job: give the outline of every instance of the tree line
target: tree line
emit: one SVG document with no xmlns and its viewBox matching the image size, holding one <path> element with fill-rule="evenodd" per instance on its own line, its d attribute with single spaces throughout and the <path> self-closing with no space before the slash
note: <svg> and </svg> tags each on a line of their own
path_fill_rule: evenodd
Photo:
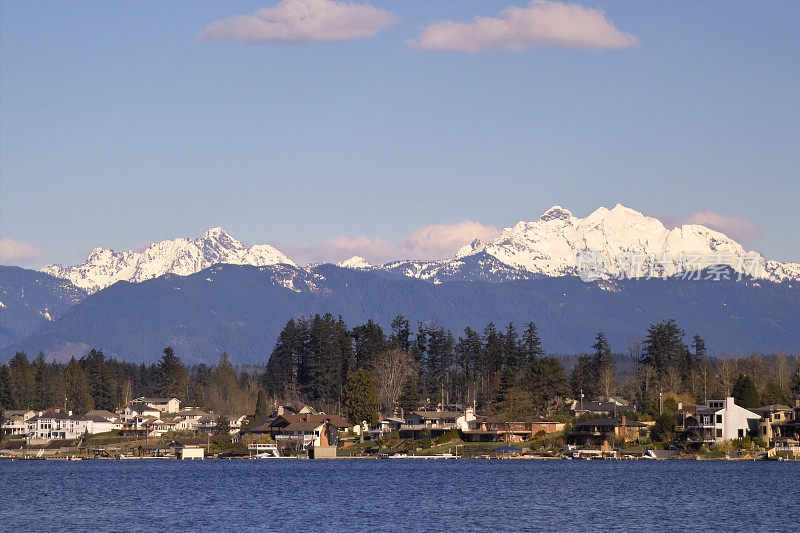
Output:
<svg viewBox="0 0 800 533">
<path fill-rule="evenodd" d="M 666 392 L 689 403 L 729 395 L 736 390 L 747 390 L 748 403 L 790 403 L 800 392 L 800 359 L 783 355 L 751 355 L 736 359 L 709 358 L 704 339 L 696 333 L 687 341 L 685 332 L 671 319 L 651 324 L 641 340 L 632 342 L 624 349 L 611 346 L 603 331 L 587 341 L 587 353 L 578 354 L 570 368 L 565 368 L 564 359 L 547 354 L 533 321 L 518 329 L 512 322 L 502 327 L 489 323 L 480 331 L 467 327 L 459 336 L 431 321 L 413 325 L 400 314 L 391 323 L 387 332 L 373 319 L 351 328 L 340 318 L 329 314 L 291 319 L 285 324 L 264 367 L 235 367 L 224 351 L 216 365 L 187 366 L 169 346 L 152 365 L 125 363 L 95 350 L 66 362 L 47 362 L 41 353 L 31 361 L 21 352 L 0 367 L 0 408 L 40 410 L 56 406 L 80 413 L 93 409 L 113 410 L 140 396 L 178 397 L 182 403 L 221 414 L 268 414 L 276 403 L 307 403 L 327 412 L 342 412 L 360 420 L 412 411 L 423 406 L 463 408 L 473 406 L 484 412 L 505 414 L 509 417 L 566 413 L 566 399 L 605 399 L 618 394 L 634 402 L 639 410 L 653 415 L 659 413 L 659 396 Z M 632 361 L 634 371 L 622 376 L 616 367 L 622 357 Z"/>
</svg>

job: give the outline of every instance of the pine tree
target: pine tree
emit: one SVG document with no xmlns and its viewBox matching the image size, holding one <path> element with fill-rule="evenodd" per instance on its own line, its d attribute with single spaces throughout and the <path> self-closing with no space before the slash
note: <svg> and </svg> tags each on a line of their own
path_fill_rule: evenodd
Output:
<svg viewBox="0 0 800 533">
<path fill-rule="evenodd" d="M 404 382 L 398 399 L 398 404 L 404 414 L 410 413 L 416 410 L 420 407 L 420 398 L 418 382 L 416 375 L 408 375 Z"/>
<path fill-rule="evenodd" d="M 8 366 L 4 364 L 0 364 L 0 407 L 8 409 L 13 408 L 14 404 L 10 374 Z"/>
<path fill-rule="evenodd" d="M 8 366 L 9 370 L 11 389 L 11 396 L 14 409 L 30 409 L 34 408 L 36 399 L 36 383 L 34 371 L 24 352 L 18 352 L 9 362 Z"/>
<path fill-rule="evenodd" d="M 113 411 L 116 409 L 116 404 L 113 391 L 114 386 L 110 372 L 106 362 L 104 354 L 100 351 L 93 349 L 81 359 L 81 365 L 86 373 L 90 390 L 95 408 Z"/>
<path fill-rule="evenodd" d="M 215 426 L 215 434 L 220 435 L 230 435 L 230 422 L 225 416 L 221 416 L 217 418 Z"/>
<path fill-rule="evenodd" d="M 402 315 L 397 315 L 391 323 L 391 328 L 392 332 L 389 339 L 389 343 L 390 347 L 402 350 L 409 354 L 411 347 L 411 343 L 410 322 Z"/>
<path fill-rule="evenodd" d="M 169 346 L 164 349 L 163 354 L 156 368 L 156 394 L 163 397 L 175 397 L 185 404 L 188 390 L 188 373 L 179 356 L 175 355 L 174 351 Z"/>
<path fill-rule="evenodd" d="M 503 338 L 503 351 L 504 367 L 514 370 L 519 370 L 522 357 L 521 353 L 522 351 L 520 346 L 517 332 L 514 324 L 510 322 L 507 326 L 506 332 Z"/>
<path fill-rule="evenodd" d="M 67 409 L 78 414 L 83 414 L 94 408 L 93 400 L 90 392 L 88 380 L 84 371 L 79 362 L 73 357 L 69 362 L 65 371 L 66 393 Z"/>
<path fill-rule="evenodd" d="M 255 419 L 259 419 L 268 416 L 270 412 L 270 409 L 268 403 L 266 391 L 262 388 L 259 388 L 257 400 L 255 410 Z"/>
<path fill-rule="evenodd" d="M 351 373 L 348 377 L 345 395 L 345 413 L 348 419 L 353 423 L 360 423 L 365 421 L 369 424 L 375 424 L 378 420 L 378 406 L 377 391 L 371 375 L 367 370 L 361 368 Z M 360 438 L 363 442 L 363 431 Z"/>
<path fill-rule="evenodd" d="M 537 327 L 534 322 L 528 322 L 522 336 L 521 348 L 522 364 L 526 368 L 530 361 L 538 357 L 542 357 L 546 354 L 542 347 L 541 341 L 538 335 Z"/>
<path fill-rule="evenodd" d="M 732 395 L 734 398 L 736 404 L 745 408 L 753 408 L 758 407 L 760 403 L 760 399 L 757 387 L 751 378 L 744 374 L 739 374 L 732 391 Z"/>
<path fill-rule="evenodd" d="M 613 358 L 610 346 L 604 333 L 600 331 L 595 338 L 595 342 L 592 346 L 594 353 L 592 364 L 593 368 L 594 380 L 593 394 L 602 396 L 606 401 L 617 389 Z"/>
</svg>

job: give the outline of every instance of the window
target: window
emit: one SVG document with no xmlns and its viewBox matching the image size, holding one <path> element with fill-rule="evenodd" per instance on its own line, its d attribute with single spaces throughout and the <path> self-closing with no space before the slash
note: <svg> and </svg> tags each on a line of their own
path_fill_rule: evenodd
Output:
<svg viewBox="0 0 800 533">
<path fill-rule="evenodd" d="M 718 414 L 716 416 L 716 423 L 722 423 L 722 415 Z"/>
<path fill-rule="evenodd" d="M 780 413 L 776 413 L 775 416 L 775 420 L 779 420 L 781 419 L 781 415 Z"/>
<path fill-rule="evenodd" d="M 722 436 L 722 429 L 717 429 L 716 432 L 716 436 L 719 438 L 723 437 Z"/>
<path fill-rule="evenodd" d="M 739 438 L 743 438 L 744 436 L 744 429 L 740 429 L 742 428 L 738 429 L 738 436 Z"/>
</svg>

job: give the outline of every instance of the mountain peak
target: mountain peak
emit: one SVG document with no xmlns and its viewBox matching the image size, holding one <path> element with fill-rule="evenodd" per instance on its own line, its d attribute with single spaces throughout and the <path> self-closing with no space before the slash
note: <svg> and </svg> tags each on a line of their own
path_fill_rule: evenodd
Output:
<svg viewBox="0 0 800 533">
<path fill-rule="evenodd" d="M 227 237 L 228 238 L 232 237 L 221 227 L 212 227 L 203 234 L 201 238 L 206 239 L 218 239 Z"/>
<path fill-rule="evenodd" d="M 337 266 L 344 268 L 363 269 L 367 268 L 371 268 L 371 266 L 363 257 L 359 256 L 354 256 L 346 260 L 337 263 Z"/>
<path fill-rule="evenodd" d="M 226 264 L 264 266 L 279 264 L 296 265 L 285 255 L 270 245 L 255 245 L 248 248 L 232 237 L 220 227 L 214 227 L 205 232 L 200 238 L 180 238 L 152 243 L 143 250 L 132 250 L 124 252 L 118 252 L 96 247 L 82 264 L 70 267 L 58 265 L 48 265 L 40 270 L 56 277 L 68 279 L 75 285 L 92 293 L 120 281 L 139 282 L 166 274 L 189 275 L 219 263 Z"/>
<path fill-rule="evenodd" d="M 543 221 L 558 220 L 567 220 L 571 218 L 572 214 L 569 210 L 565 209 L 560 206 L 556 205 L 547 210 L 540 218 L 539 220 Z"/>
</svg>

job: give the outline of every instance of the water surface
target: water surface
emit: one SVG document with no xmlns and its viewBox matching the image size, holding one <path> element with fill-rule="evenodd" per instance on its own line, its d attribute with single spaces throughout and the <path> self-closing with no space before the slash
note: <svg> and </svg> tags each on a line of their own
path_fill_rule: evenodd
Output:
<svg viewBox="0 0 800 533">
<path fill-rule="evenodd" d="M 346 460 L 324 461 L 293 460 L 117 461 L 5 461 L 0 461 L 0 531 L 223 531 L 320 531 L 364 530 L 373 531 L 496 531 L 547 530 L 570 531 L 611 530 L 796 531 L 800 520 L 800 463 L 688 461 L 480 461 Z"/>
</svg>

